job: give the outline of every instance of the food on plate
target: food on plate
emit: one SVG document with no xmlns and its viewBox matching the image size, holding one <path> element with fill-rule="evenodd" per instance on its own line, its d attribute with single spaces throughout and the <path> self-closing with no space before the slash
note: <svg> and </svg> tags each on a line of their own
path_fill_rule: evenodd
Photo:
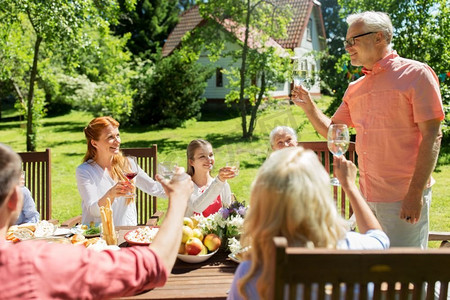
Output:
<svg viewBox="0 0 450 300">
<path fill-rule="evenodd" d="M 84 235 L 80 234 L 74 234 L 70 239 L 72 244 L 76 244 L 83 243 L 86 239 Z"/>
<path fill-rule="evenodd" d="M 89 227 L 89 228 L 85 230 L 83 234 L 86 236 L 99 235 L 100 233 L 100 228 L 101 227 L 93 225 L 95 226 Z"/>
<path fill-rule="evenodd" d="M 32 223 L 23 223 L 25 224 L 15 225 L 18 227 L 15 229 L 20 228 L 26 228 L 32 231 L 33 232 L 37 231 L 36 230 L 36 224 Z"/>
<path fill-rule="evenodd" d="M 100 238 L 101 237 L 96 237 L 94 238 L 86 239 L 83 244 L 84 244 L 85 247 L 89 248 L 89 246 L 90 246 L 98 242 L 99 242 Z"/>
<path fill-rule="evenodd" d="M 35 227 L 34 236 L 37 237 L 47 237 L 53 235 L 56 229 L 55 225 L 45 220 L 43 220 L 36 223 Z"/>
<path fill-rule="evenodd" d="M 106 206 L 104 206 L 100 207 L 101 219 L 103 232 L 102 234 L 104 239 L 108 245 L 117 245 L 118 241 L 117 238 L 113 221 L 111 205 L 111 202 L 109 198 L 107 198 L 107 202 Z"/>
<path fill-rule="evenodd" d="M 204 237 L 204 239 L 203 242 L 210 252 L 217 250 L 220 247 L 221 243 L 221 239 L 215 234 L 211 233 Z"/>
<path fill-rule="evenodd" d="M 149 244 L 152 242 L 160 228 L 156 227 L 151 227 L 145 226 L 147 227 L 141 227 L 136 229 L 129 232 L 125 235 L 125 238 L 128 242 L 138 244 Z"/>
</svg>

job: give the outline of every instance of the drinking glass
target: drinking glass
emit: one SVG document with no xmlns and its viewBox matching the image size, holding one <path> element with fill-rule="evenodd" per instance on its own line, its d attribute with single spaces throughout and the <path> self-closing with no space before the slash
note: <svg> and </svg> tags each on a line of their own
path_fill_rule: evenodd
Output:
<svg viewBox="0 0 450 300">
<path fill-rule="evenodd" d="M 328 134 L 327 138 L 328 142 L 328 148 L 333 155 L 338 157 L 345 154 L 349 146 L 350 138 L 348 127 L 344 124 L 331 124 L 328 130 Z M 340 184 L 337 178 L 333 177 L 330 182 L 332 185 L 339 186 Z"/>
<path fill-rule="evenodd" d="M 135 163 L 130 163 L 130 170 L 128 171 L 123 171 L 123 174 L 127 179 L 130 182 L 138 175 L 139 169 L 137 166 L 137 158 L 134 156 L 128 156 L 127 158 L 132 160 Z M 130 193 L 127 193 L 126 197 L 128 198 L 132 198 L 135 197 L 135 193 Z"/>
<path fill-rule="evenodd" d="M 233 168 L 231 168 L 234 172 L 234 176 L 238 176 L 239 174 L 239 161 L 228 161 L 230 162 L 226 162 L 226 166 L 229 166 Z"/>
<path fill-rule="evenodd" d="M 173 162 L 169 161 L 163 161 L 158 164 L 158 173 L 166 179 L 167 179 L 171 180 L 174 174 L 175 174 L 175 170 L 177 166 L 177 164 Z"/>
</svg>

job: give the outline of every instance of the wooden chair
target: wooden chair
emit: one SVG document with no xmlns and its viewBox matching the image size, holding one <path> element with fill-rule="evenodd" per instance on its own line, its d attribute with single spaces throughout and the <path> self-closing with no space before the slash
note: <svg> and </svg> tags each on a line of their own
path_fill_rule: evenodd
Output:
<svg viewBox="0 0 450 300">
<path fill-rule="evenodd" d="M 319 141 L 315 142 L 299 142 L 298 145 L 303 147 L 303 148 L 312 150 L 318 155 L 319 161 L 321 161 L 326 170 L 329 174 L 333 174 L 332 161 L 333 163 L 333 155 L 329 150 L 327 145 L 327 141 Z M 342 216 L 347 219 L 353 214 L 352 208 L 346 198 L 344 190 L 339 186 L 333 186 L 333 196 L 336 204 Z M 349 147 L 346 153 L 346 158 L 355 163 L 356 163 L 356 156 L 355 143 L 351 141 Z"/>
<path fill-rule="evenodd" d="M 147 225 L 152 226 L 156 225 L 159 219 L 163 217 L 163 212 L 157 210 L 157 197 L 148 195 L 137 188 L 135 201 L 137 208 L 137 221 L 138 225 Z M 125 156 L 136 156 L 138 165 L 151 177 L 154 178 L 157 168 L 157 145 L 155 144 L 148 148 L 121 148 L 122 151 Z M 77 216 L 62 223 L 62 226 L 72 227 L 82 222 L 82 216 Z"/>
<path fill-rule="evenodd" d="M 434 294 L 439 291 L 439 299 L 447 299 L 450 295 L 448 289 L 450 278 L 450 273 L 447 267 L 450 263 L 450 249 L 439 249 L 423 250 L 415 248 L 393 248 L 386 250 L 342 250 L 310 249 L 287 246 L 287 240 L 283 237 L 275 237 L 276 257 L 274 283 L 274 299 L 373 299 L 396 299 L 426 299 L 438 299 Z M 441 283 L 435 286 L 436 281 Z"/>
<path fill-rule="evenodd" d="M 20 152 L 18 153 L 22 159 L 22 167 L 25 172 L 25 186 L 29 189 L 36 204 L 37 211 L 39 212 L 42 220 L 51 220 L 51 149 L 47 149 L 42 152 Z"/>
</svg>

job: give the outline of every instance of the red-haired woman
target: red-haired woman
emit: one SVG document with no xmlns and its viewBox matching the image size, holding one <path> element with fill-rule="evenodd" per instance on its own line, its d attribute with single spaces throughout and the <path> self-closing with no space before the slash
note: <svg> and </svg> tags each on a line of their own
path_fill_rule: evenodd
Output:
<svg viewBox="0 0 450 300">
<path fill-rule="evenodd" d="M 80 195 L 82 199 L 82 224 L 89 224 L 92 222 L 97 223 L 101 222 L 100 213 L 100 207 L 105 206 L 107 202 L 107 198 L 111 199 L 112 204 L 114 224 L 117 226 L 128 226 L 137 225 L 137 217 L 136 206 L 133 201 L 128 195 L 133 192 L 134 188 L 133 184 L 125 178 L 124 172 L 137 171 L 137 175 L 135 178 L 135 184 L 138 188 L 151 195 L 166 198 L 164 191 L 160 183 L 156 182 L 151 178 L 136 164 L 134 160 L 123 156 L 120 150 L 121 141 L 119 131 L 119 123 L 111 117 L 106 116 L 93 119 L 84 130 L 87 141 L 87 151 L 81 165 L 77 167 L 76 174 L 77 184 Z"/>
</svg>

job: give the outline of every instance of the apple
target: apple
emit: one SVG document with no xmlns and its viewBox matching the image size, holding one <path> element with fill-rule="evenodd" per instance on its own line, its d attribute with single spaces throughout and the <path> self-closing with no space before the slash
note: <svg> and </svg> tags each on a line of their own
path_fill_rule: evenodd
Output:
<svg viewBox="0 0 450 300">
<path fill-rule="evenodd" d="M 208 250 L 212 252 L 213 251 L 217 250 L 219 248 L 221 244 L 221 239 L 215 234 L 211 233 L 207 235 L 206 235 L 203 241 L 204 245 L 208 248 Z"/>
<path fill-rule="evenodd" d="M 198 228 L 194 228 L 196 229 L 193 229 L 193 236 L 201 240 L 203 240 L 204 236 L 202 230 Z"/>
<path fill-rule="evenodd" d="M 186 242 L 185 247 L 186 253 L 189 255 L 195 255 L 199 254 L 202 250 L 203 246 L 202 241 L 197 238 L 193 237 Z"/>
<path fill-rule="evenodd" d="M 184 225 L 182 229 L 182 243 L 186 243 L 192 236 L 193 238 L 193 231 L 191 227 Z"/>
<path fill-rule="evenodd" d="M 180 243 L 180 248 L 179 246 L 178 254 L 185 254 L 185 245 L 184 243 Z"/>
<path fill-rule="evenodd" d="M 197 219 L 193 218 L 190 219 L 193 221 L 193 225 L 194 227 L 192 228 L 196 228 L 198 225 L 199 221 Z"/>
<path fill-rule="evenodd" d="M 197 255 L 204 255 L 208 254 L 208 248 L 207 250 L 206 246 L 202 245 L 203 246 L 202 249 Z"/>
<path fill-rule="evenodd" d="M 193 229 L 195 228 L 194 223 L 192 219 L 188 217 L 184 217 L 183 221 L 183 225 L 186 226 L 191 227 L 189 228 Z"/>
</svg>

